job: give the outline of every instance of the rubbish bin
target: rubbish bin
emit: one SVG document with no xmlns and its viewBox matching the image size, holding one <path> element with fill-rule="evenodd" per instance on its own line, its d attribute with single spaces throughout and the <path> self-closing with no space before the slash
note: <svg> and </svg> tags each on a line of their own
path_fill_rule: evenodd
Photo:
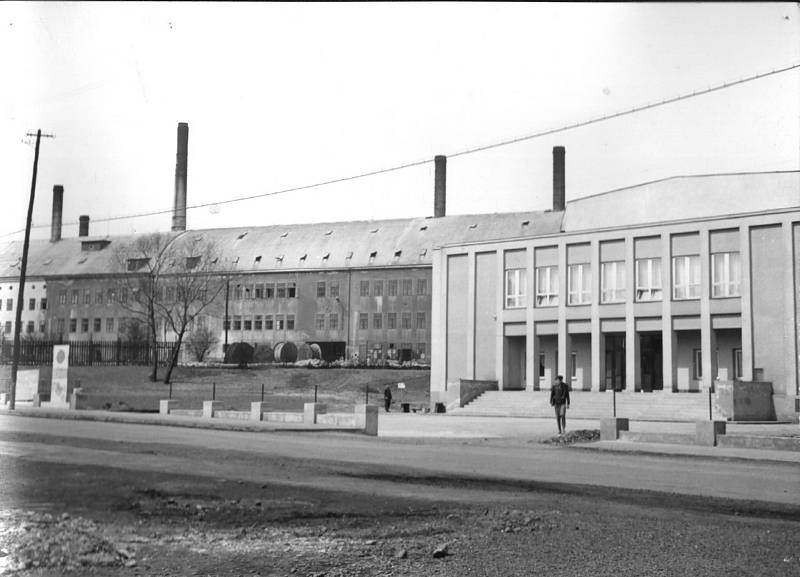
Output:
<svg viewBox="0 0 800 577">
<path fill-rule="evenodd" d="M 435 412 L 438 413 L 445 413 L 445 407 L 444 403 L 438 401 L 435 405 Z"/>
<path fill-rule="evenodd" d="M 404 402 L 402 404 L 401 402 L 402 412 L 405 413 L 409 413 L 410 411 L 410 403 Z"/>
</svg>

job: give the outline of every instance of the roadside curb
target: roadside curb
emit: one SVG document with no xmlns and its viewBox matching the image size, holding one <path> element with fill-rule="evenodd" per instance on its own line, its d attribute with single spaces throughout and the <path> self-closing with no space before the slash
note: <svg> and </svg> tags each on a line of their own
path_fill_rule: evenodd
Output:
<svg viewBox="0 0 800 577">
<path fill-rule="evenodd" d="M 800 465 L 800 455 L 794 451 L 770 450 L 780 454 L 785 453 L 788 458 L 778 458 L 772 455 L 765 456 L 733 454 L 727 453 L 722 454 L 709 451 L 704 453 L 692 452 L 686 449 L 686 445 L 678 445 L 684 450 L 668 450 L 669 445 L 665 444 L 652 443 L 646 447 L 640 446 L 640 444 L 628 443 L 625 448 L 605 445 L 599 445 L 595 443 L 576 443 L 565 448 L 590 452 L 606 452 L 618 454 L 627 454 L 643 456 L 673 457 L 706 460 L 712 459 L 716 460 L 793 465 Z M 749 448 L 740 450 L 756 452 L 760 449 Z M 621 441 L 608 441 L 612 443 Z"/>
</svg>

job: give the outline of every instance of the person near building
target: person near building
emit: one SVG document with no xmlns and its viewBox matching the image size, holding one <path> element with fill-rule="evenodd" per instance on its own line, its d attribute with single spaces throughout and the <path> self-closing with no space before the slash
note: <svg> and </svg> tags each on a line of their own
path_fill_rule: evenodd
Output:
<svg viewBox="0 0 800 577">
<path fill-rule="evenodd" d="M 550 403 L 554 408 L 558 425 L 559 434 L 566 434 L 566 409 L 569 408 L 570 400 L 569 388 L 560 374 L 551 389 L 550 399 Z"/>
<path fill-rule="evenodd" d="M 385 411 L 389 413 L 392 400 L 392 395 L 391 390 L 389 385 L 387 385 L 384 390 L 384 393 Z"/>
</svg>

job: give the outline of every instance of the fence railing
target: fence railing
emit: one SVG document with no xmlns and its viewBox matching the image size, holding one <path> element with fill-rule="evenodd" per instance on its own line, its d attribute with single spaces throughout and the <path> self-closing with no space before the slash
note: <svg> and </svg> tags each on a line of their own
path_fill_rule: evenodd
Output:
<svg viewBox="0 0 800 577">
<path fill-rule="evenodd" d="M 146 366 L 152 364 L 155 355 L 157 355 L 158 363 L 163 365 L 170 361 L 175 342 L 159 342 L 154 347 L 151 343 L 116 340 L 112 341 L 79 341 L 63 342 L 43 340 L 21 341 L 19 362 L 21 366 L 37 366 L 52 365 L 53 345 L 70 344 L 69 366 L 105 366 L 138 365 Z M 14 350 L 13 342 L 3 341 L 0 345 L 0 364 L 8 364 L 12 362 Z"/>
</svg>

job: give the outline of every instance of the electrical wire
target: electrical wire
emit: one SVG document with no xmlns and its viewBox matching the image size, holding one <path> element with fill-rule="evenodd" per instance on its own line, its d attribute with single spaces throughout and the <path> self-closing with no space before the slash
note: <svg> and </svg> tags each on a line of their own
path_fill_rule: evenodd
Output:
<svg viewBox="0 0 800 577">
<path fill-rule="evenodd" d="M 446 155 L 451 158 L 477 153 L 582 127 L 622 117 L 715 92 L 800 68 L 800 61 L 784 67 L 752 75 L 699 90 L 609 114 L 541 131 L 518 137 L 467 149 Z M 432 158 L 405 163 L 381 169 L 280 190 L 234 198 L 226 200 L 209 202 L 187 206 L 186 210 L 229 204 L 306 190 L 360 179 L 432 163 Z M 159 215 L 173 212 L 174 208 L 169 208 L 146 212 L 95 219 L 95 223 L 108 222 Z M 2 238 L 25 232 L 24 229 L 0 236 Z M 31 228 L 46 228 L 48 225 L 38 225 Z M 66 226 L 77 225 L 77 222 L 64 224 Z"/>
</svg>

